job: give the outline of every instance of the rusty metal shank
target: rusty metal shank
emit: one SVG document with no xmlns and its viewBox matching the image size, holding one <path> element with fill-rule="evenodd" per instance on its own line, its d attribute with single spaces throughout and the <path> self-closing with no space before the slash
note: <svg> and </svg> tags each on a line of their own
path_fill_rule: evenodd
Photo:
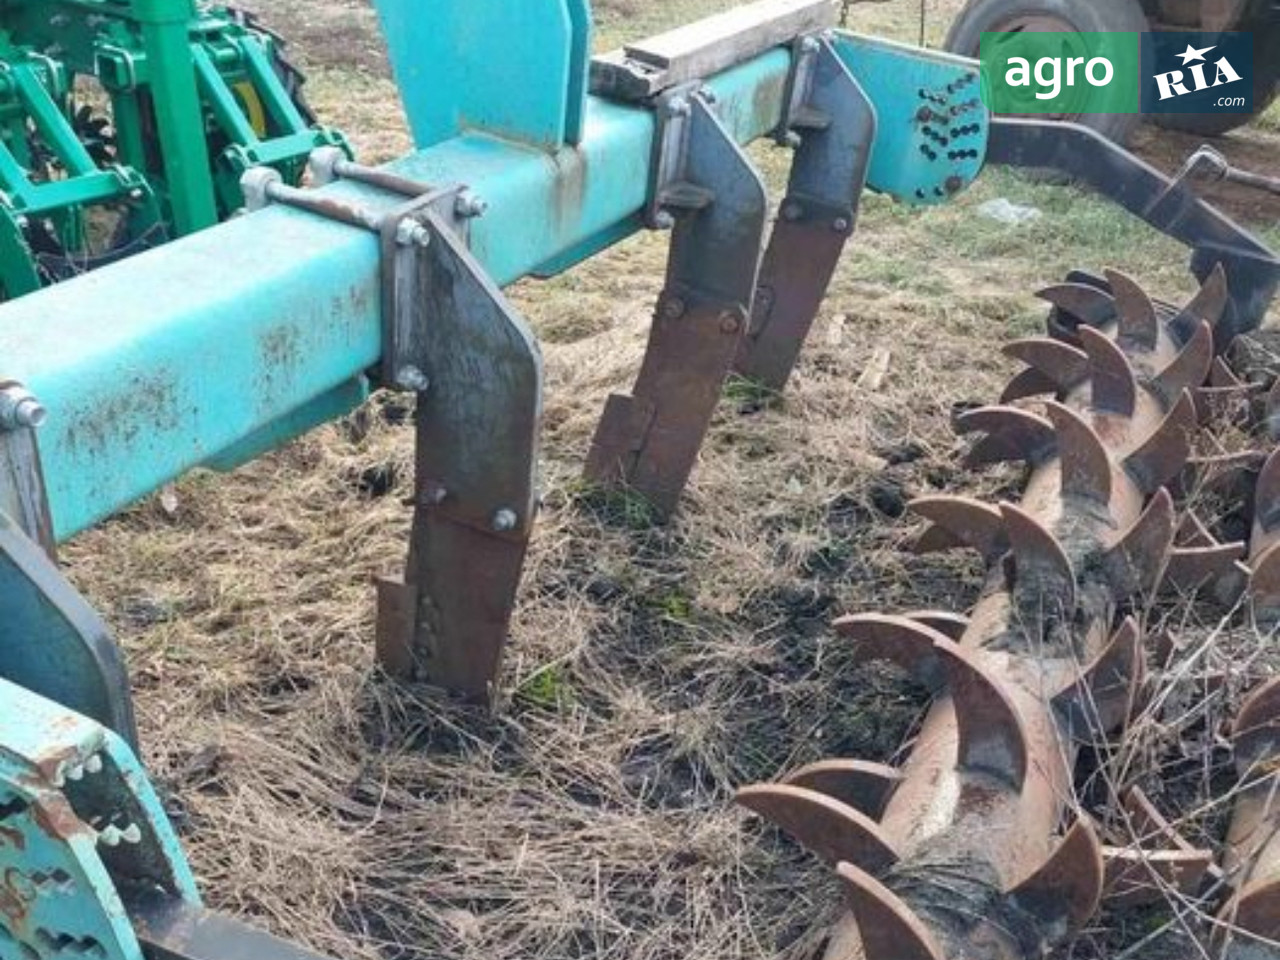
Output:
<svg viewBox="0 0 1280 960">
<path fill-rule="evenodd" d="M 961 430 L 981 432 L 977 461 L 1022 460 L 1030 467 L 1022 503 L 986 508 L 969 500 L 931 497 L 920 510 L 934 525 L 924 537 L 929 549 L 977 547 L 991 565 L 982 595 L 962 631 L 936 631 L 933 620 L 878 616 L 847 617 L 835 627 L 864 657 L 894 660 L 938 694 L 873 828 L 865 810 L 856 820 L 855 860 L 838 865 L 851 911 L 831 940 L 827 960 L 970 960 L 1022 960 L 1043 955 L 1082 926 L 1097 908 L 1105 879 L 1101 845 L 1087 817 L 1059 838 L 1059 826 L 1072 815 L 1073 767 L 1080 744 L 1103 737 L 1127 721 L 1143 666 L 1139 623 L 1120 614 L 1125 603 L 1142 607 L 1162 577 L 1175 532 L 1174 511 L 1165 485 L 1181 472 L 1190 454 L 1189 435 L 1197 426 L 1191 391 L 1207 378 L 1213 354 L 1202 327 L 1215 322 L 1226 296 L 1197 299 L 1198 323 L 1174 323 L 1126 276 L 1110 273 L 1107 291 L 1093 290 L 1080 298 L 1096 309 L 1104 299 L 1113 319 L 1099 315 L 1077 330 L 1079 349 L 1024 342 L 1010 352 L 1044 374 L 1052 395 L 1034 409 L 992 406 L 960 418 Z M 774 818 L 802 843 L 832 854 L 831 819 L 807 820 L 793 808 Z M 752 787 L 743 798 L 755 810 L 788 805 L 781 788 Z"/>
</svg>

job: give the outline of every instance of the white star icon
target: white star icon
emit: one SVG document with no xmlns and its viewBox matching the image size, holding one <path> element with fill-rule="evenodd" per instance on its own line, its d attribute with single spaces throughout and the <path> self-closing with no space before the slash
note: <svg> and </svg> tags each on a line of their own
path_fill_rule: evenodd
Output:
<svg viewBox="0 0 1280 960">
<path fill-rule="evenodd" d="M 1187 49 L 1184 53 L 1175 55 L 1182 58 L 1182 62 L 1184 66 L 1195 60 L 1204 61 L 1206 53 L 1216 48 L 1216 45 L 1201 49 L 1196 49 L 1189 43 Z"/>
</svg>

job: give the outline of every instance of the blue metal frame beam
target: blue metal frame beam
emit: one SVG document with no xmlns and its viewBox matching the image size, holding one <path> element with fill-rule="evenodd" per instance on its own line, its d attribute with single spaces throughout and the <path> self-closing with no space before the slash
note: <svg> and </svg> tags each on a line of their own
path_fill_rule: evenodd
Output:
<svg viewBox="0 0 1280 960">
<path fill-rule="evenodd" d="M 196 466 L 285 441 L 359 400 L 353 382 L 380 359 L 381 331 L 378 240 L 373 234 L 279 206 L 261 211 L 0 307 L 0 372 L 31 387 L 50 412 L 40 439 L 56 532 L 64 540 Z M 563 267 L 637 230 L 646 197 L 655 125 L 650 111 L 589 98 L 581 144 L 548 152 L 470 132 L 407 157 L 392 166 L 399 174 L 437 184 L 464 182 L 490 202 L 490 213 L 473 225 L 472 250 L 494 279 L 504 286 L 554 261 Z M 791 53 L 777 49 L 710 80 L 724 125 L 740 143 L 771 133 L 780 118 Z M 385 212 L 404 199 L 344 182 L 325 191 Z"/>
</svg>

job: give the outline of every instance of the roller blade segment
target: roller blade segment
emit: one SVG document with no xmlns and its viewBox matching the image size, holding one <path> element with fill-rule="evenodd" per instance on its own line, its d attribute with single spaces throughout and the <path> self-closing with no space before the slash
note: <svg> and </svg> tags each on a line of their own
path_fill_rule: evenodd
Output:
<svg viewBox="0 0 1280 960">
<path fill-rule="evenodd" d="M 1175 479 L 1189 461 L 1191 451 L 1190 437 L 1197 424 L 1197 416 L 1190 392 L 1185 391 L 1150 437 L 1123 461 L 1125 469 L 1144 494 L 1151 496 L 1167 483 Z"/>
<path fill-rule="evenodd" d="M 1208 379 L 1214 358 L 1214 341 L 1212 329 L 1207 322 L 1201 321 L 1194 333 L 1171 362 L 1152 379 L 1151 387 L 1165 405 L 1172 405 L 1184 390 L 1193 390 L 1202 388 Z"/>
<path fill-rule="evenodd" d="M 1038 337 L 1014 341 L 1005 345 L 1001 350 L 1005 355 L 1021 362 L 1053 383 L 1058 391 L 1068 391 L 1080 384 L 1088 375 L 1088 357 L 1083 351 L 1061 341 L 1045 337 Z"/>
<path fill-rule="evenodd" d="M 1255 519 L 1254 532 L 1254 540 L 1280 530 L 1280 448 L 1267 458 L 1259 472 L 1255 487 L 1254 500 Z"/>
<path fill-rule="evenodd" d="M 938 654 L 946 669 L 948 690 L 954 705 L 959 737 L 958 766 L 963 771 L 988 775 L 1001 781 L 1014 791 L 1020 792 L 1025 782 L 1029 760 L 1028 739 L 1024 723 L 1013 701 L 1006 695 L 1000 680 L 987 671 L 969 652 L 948 640 L 937 645 Z"/>
<path fill-rule="evenodd" d="M 1209 383 L 1211 387 L 1222 390 L 1234 390 L 1238 391 L 1248 389 L 1248 385 L 1238 377 L 1222 357 L 1215 357 L 1211 365 Z"/>
<path fill-rule="evenodd" d="M 916 551 L 922 553 L 958 547 L 973 548 L 988 562 L 1004 553 L 1007 548 L 1003 519 L 998 509 L 975 499 L 956 496 L 937 496 L 917 499 L 908 504 L 908 510 L 932 522 L 934 526 L 917 542 Z M 939 530 L 944 535 L 928 537 L 935 530 Z"/>
<path fill-rule="evenodd" d="M 1175 511 L 1172 497 L 1166 488 L 1160 488 L 1139 517 L 1106 552 L 1105 563 L 1110 580 L 1118 589 L 1118 595 L 1152 597 L 1164 576 L 1175 534 Z"/>
<path fill-rule="evenodd" d="M 1215 330 L 1224 315 L 1229 299 L 1229 288 L 1224 268 L 1218 263 L 1206 279 L 1195 296 L 1169 323 L 1170 330 L 1180 343 L 1187 343 L 1195 333 L 1196 329 L 1201 322 L 1206 322 Z M 1224 343 L 1219 346 L 1224 348 L 1229 345 Z"/>
<path fill-rule="evenodd" d="M 1214 861 L 1214 853 L 1209 850 L 1143 850 L 1132 847 L 1103 847 L 1106 878 L 1103 897 L 1111 908 L 1135 908 L 1168 902 L 1171 890 L 1184 897 L 1193 897 L 1199 892 Z"/>
<path fill-rule="evenodd" d="M 1088 357 L 1091 388 L 1091 404 L 1094 410 L 1126 417 L 1132 416 L 1136 408 L 1138 386 L 1136 374 L 1125 353 L 1117 343 L 1092 328 L 1081 328 L 1080 333 L 1081 342 Z"/>
<path fill-rule="evenodd" d="M 1026 774 L 1027 758 L 1026 733 L 1017 710 L 992 676 L 947 636 L 908 618 L 879 615 L 861 615 L 839 619 L 834 626 L 839 634 L 857 644 L 859 657 L 896 663 L 933 692 L 945 687 L 954 701 L 960 740 L 959 757 L 961 767 L 995 776 L 1019 790 Z"/>
<path fill-rule="evenodd" d="M 735 797 L 738 803 L 769 821 L 831 867 L 843 862 L 856 863 L 875 873 L 890 869 L 900 858 L 889 840 L 872 820 L 851 806 L 815 790 L 784 784 L 766 784 L 741 788 Z"/>
<path fill-rule="evenodd" d="M 1109 453 L 1103 442 L 1091 425 L 1073 411 L 1059 403 L 1052 401 L 1046 403 L 1046 413 L 1055 431 L 1057 452 L 1061 465 L 1063 496 L 1084 498 L 1103 505 L 1109 504 L 1111 497 L 1112 471 Z"/>
<path fill-rule="evenodd" d="M 897 665 L 932 692 L 937 692 L 944 686 L 948 678 L 945 665 L 939 653 L 939 645 L 953 643 L 946 636 L 922 624 L 903 617 L 871 614 L 865 614 L 838 619 L 833 625 L 837 633 L 855 644 L 856 658 L 861 661 L 885 661 Z"/>
<path fill-rule="evenodd" d="M 1083 818 L 1077 820 L 1043 866 L 1013 887 L 1008 895 L 1016 906 L 1036 917 L 1041 928 L 1054 930 L 1056 943 L 1069 938 L 1080 931 L 1099 908 L 1103 892 L 1105 873 L 1101 844 L 1091 823 Z M 1058 930 L 1059 923 L 1065 926 L 1065 930 Z"/>
<path fill-rule="evenodd" d="M 1015 563 L 1015 590 L 1020 602 L 1029 591 L 1039 591 L 1041 610 L 1058 610 L 1068 619 L 1076 607 L 1076 579 L 1070 560 L 1060 543 L 1040 522 L 1015 505 L 1004 503 L 1000 507 Z"/>
<path fill-rule="evenodd" d="M 913 611 L 902 615 L 907 619 L 917 622 L 948 637 L 954 641 L 959 642 L 968 629 L 970 622 L 968 618 L 960 615 L 945 611 L 933 611 Z"/>
<path fill-rule="evenodd" d="M 1093 662 L 1084 667 L 1076 681 L 1053 699 L 1054 707 L 1066 718 L 1073 736 L 1078 740 L 1093 742 L 1098 736 L 1119 729 L 1130 717 L 1135 700 L 1135 692 L 1145 672 L 1140 630 L 1135 618 L 1127 617 L 1113 635 L 1106 647 Z"/>
<path fill-rule="evenodd" d="M 1078 343 L 1078 333 L 1081 327 L 1100 327 L 1111 323 L 1117 317 L 1117 306 L 1115 300 L 1109 292 L 1088 283 L 1069 282 L 1052 286 L 1038 292 L 1037 296 L 1055 307 L 1055 313 L 1065 316 L 1051 316 L 1049 320 L 1049 334 L 1070 344 Z"/>
<path fill-rule="evenodd" d="M 1273 878 L 1259 880 L 1245 886 L 1241 893 L 1226 905 L 1218 919 L 1227 926 L 1216 926 L 1214 935 L 1215 943 L 1222 943 L 1231 934 L 1242 949 L 1251 941 L 1264 941 L 1270 944 L 1280 942 L 1280 881 Z M 1240 960 L 1256 956 L 1243 951 L 1240 955 Z M 1257 958 L 1274 956 L 1273 952 L 1258 953 Z M 1230 960 L 1234 960 L 1235 954 L 1226 954 Z"/>
<path fill-rule="evenodd" d="M 971 467 L 1010 461 L 1024 461 L 1033 465 L 1040 463 L 1054 451 L 1054 431 L 1048 420 L 1028 411 L 1008 406 L 991 406 L 968 411 L 956 418 L 956 426 L 959 433 L 983 432 L 988 435 L 971 449 L 965 463 Z"/>
<path fill-rule="evenodd" d="M 1262 685 L 1248 697 L 1238 714 L 1232 728 L 1232 742 L 1235 753 L 1237 769 L 1242 777 L 1253 772 L 1258 765 L 1266 763 L 1280 756 L 1280 676 Z"/>
<path fill-rule="evenodd" d="M 1000 404 L 1009 404 L 1022 399 L 1050 394 L 1057 395 L 1060 391 L 1055 381 L 1039 371 L 1034 369 L 1026 369 L 1014 376 L 1010 381 L 1000 396 Z"/>
<path fill-rule="evenodd" d="M 1160 325 L 1155 306 L 1144 290 L 1130 277 L 1117 271 L 1107 270 L 1106 276 L 1114 297 L 1119 318 L 1117 342 L 1127 352 L 1154 352 L 1159 340 Z"/>
<path fill-rule="evenodd" d="M 910 908 L 894 894 L 866 872 L 849 863 L 840 863 L 837 869 L 850 910 L 858 927 L 865 960 L 947 960 L 933 935 Z"/>
<path fill-rule="evenodd" d="M 1245 555 L 1247 548 L 1243 541 L 1202 547 L 1175 547 L 1170 553 L 1161 589 L 1182 594 L 1192 594 L 1232 572 L 1235 566 Z"/>
<path fill-rule="evenodd" d="M 826 760 L 807 765 L 792 772 L 784 778 L 783 784 L 817 792 L 849 806 L 868 817 L 878 820 L 892 794 L 903 778 L 900 772 L 890 766 L 857 760 Z"/>
</svg>

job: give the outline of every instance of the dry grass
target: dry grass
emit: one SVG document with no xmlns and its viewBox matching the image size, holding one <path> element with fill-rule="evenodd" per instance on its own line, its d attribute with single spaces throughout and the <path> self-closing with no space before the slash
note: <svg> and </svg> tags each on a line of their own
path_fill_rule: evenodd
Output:
<svg viewBox="0 0 1280 960">
<path fill-rule="evenodd" d="M 627 958 L 808 956 L 837 901 L 825 871 L 730 805 L 733 787 L 822 756 L 892 757 L 922 707 L 918 693 L 891 675 L 855 668 L 825 625 L 836 612 L 929 607 L 964 610 L 979 580 L 968 560 L 915 557 L 906 549 L 917 526 L 901 515 L 904 499 L 920 492 L 1016 493 L 1014 476 L 962 474 L 949 419 L 955 405 L 996 397 L 1008 371 L 996 344 L 1036 328 L 1043 314 L 1030 292 L 1076 265 L 1126 267 L 1171 297 L 1187 290 L 1181 251 L 1085 197 L 995 174 L 954 206 L 920 215 L 870 197 L 862 230 L 834 286 L 792 389 L 783 400 L 730 388 L 679 520 L 655 529 L 633 501 L 592 497 L 577 478 L 604 397 L 634 376 L 663 260 L 662 238 L 641 237 L 555 282 L 521 285 L 514 295 L 547 341 L 546 504 L 521 596 L 498 711 L 487 716 L 428 690 L 405 690 L 372 675 L 372 579 L 402 562 L 411 485 L 411 411 L 384 397 L 351 421 L 325 429 L 228 477 L 197 473 L 178 484 L 176 512 L 152 500 L 68 547 L 70 570 L 128 646 L 150 767 L 165 787 L 209 900 L 322 950 L 347 958 Z M 261 0 L 291 30 L 313 73 L 312 100 L 374 160 L 408 148 L 364 4 Z M 726 2 L 604 3 L 601 43 L 669 24 Z M 976 205 L 1000 195 L 1046 210 L 1040 223 L 1012 229 L 978 217 Z M 857 25 L 910 33 L 910 8 L 854 8 Z M 757 150 L 776 187 L 780 158 Z M 883 383 L 868 387 L 859 375 L 885 367 Z"/>
</svg>

